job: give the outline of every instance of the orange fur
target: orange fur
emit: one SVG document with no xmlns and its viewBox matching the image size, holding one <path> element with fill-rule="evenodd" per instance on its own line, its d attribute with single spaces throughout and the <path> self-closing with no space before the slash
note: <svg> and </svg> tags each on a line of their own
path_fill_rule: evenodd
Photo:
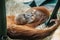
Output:
<svg viewBox="0 0 60 40">
<path fill-rule="evenodd" d="M 53 32 L 55 31 L 53 30 L 56 30 L 59 25 L 58 23 L 54 25 L 49 28 L 44 30 L 45 29 L 41 30 L 35 29 L 35 25 L 37 27 L 38 24 L 42 23 L 43 20 L 41 21 L 36 22 L 31 24 L 21 25 L 19 25 L 15 24 L 14 20 L 15 16 L 7 16 L 7 33 L 9 37 L 14 39 L 14 38 L 18 39 L 23 38 L 28 38 L 32 39 L 39 38 L 44 38 L 49 35 Z M 39 9 L 40 7 L 36 7 L 38 8 L 37 9 L 42 10 L 43 12 L 43 8 L 44 9 L 44 12 L 46 11 L 43 6 L 42 8 L 41 6 L 41 8 L 42 9 Z M 49 13 L 48 10 L 47 12 Z M 48 13 L 47 15 L 49 15 Z M 34 9 L 35 9 L 35 8 L 34 7 Z"/>
</svg>

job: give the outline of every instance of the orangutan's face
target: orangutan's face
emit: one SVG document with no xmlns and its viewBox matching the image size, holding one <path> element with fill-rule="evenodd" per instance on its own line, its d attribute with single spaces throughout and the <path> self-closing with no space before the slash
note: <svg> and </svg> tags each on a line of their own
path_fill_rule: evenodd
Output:
<svg viewBox="0 0 60 40">
<path fill-rule="evenodd" d="M 39 19 L 44 18 L 42 17 L 47 15 L 42 12 L 37 10 L 29 10 L 27 11 L 23 14 L 18 14 L 20 15 L 16 16 L 15 20 L 17 24 L 25 24 L 35 22 L 39 21 Z"/>
</svg>

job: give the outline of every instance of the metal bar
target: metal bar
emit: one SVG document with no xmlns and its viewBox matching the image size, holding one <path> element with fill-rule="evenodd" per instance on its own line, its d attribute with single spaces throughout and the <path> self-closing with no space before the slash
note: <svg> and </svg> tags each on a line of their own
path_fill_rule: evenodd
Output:
<svg viewBox="0 0 60 40">
<path fill-rule="evenodd" d="M 28 6 L 33 7 L 37 7 L 36 2 L 35 4 L 35 0 L 33 0 L 33 2 Z"/>
<path fill-rule="evenodd" d="M 52 19 L 56 19 L 57 17 L 57 13 L 60 6 L 60 0 L 58 0 L 58 1 L 51 15 L 45 24 L 46 26 L 50 26 L 54 24 L 54 22 L 50 23 L 51 18 Z"/>
<path fill-rule="evenodd" d="M 6 26 L 7 28 L 6 23 L 6 13 L 5 4 L 5 0 L 0 0 L 0 40 L 6 40 L 7 31 Z"/>
<path fill-rule="evenodd" d="M 39 6 L 43 6 L 44 5 L 52 2 L 54 0 L 45 0 L 44 2 L 39 5 Z"/>
</svg>

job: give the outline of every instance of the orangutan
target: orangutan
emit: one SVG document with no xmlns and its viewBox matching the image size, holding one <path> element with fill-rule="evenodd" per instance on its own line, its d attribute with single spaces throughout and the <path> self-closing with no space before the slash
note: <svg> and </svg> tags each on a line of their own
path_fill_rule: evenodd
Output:
<svg viewBox="0 0 60 40">
<path fill-rule="evenodd" d="M 35 29 L 35 28 L 45 22 L 48 18 L 50 14 L 49 12 L 45 7 L 41 6 L 42 7 L 34 7 L 26 11 L 25 14 L 23 14 L 16 16 L 7 16 L 7 34 L 10 38 L 15 39 L 21 39 L 19 38 L 28 39 L 26 38 L 31 39 L 39 39 L 44 38 L 48 36 L 54 32 L 56 30 L 60 23 L 57 17 L 56 21 L 55 19 L 55 24 L 50 27 L 49 26 L 46 30 L 46 28 L 41 30 L 42 29 Z M 32 11 L 31 12 L 31 10 L 32 10 Z M 28 14 L 27 15 L 27 13 L 28 13 Z M 30 14 L 29 15 L 29 13 L 30 13 Z"/>
</svg>

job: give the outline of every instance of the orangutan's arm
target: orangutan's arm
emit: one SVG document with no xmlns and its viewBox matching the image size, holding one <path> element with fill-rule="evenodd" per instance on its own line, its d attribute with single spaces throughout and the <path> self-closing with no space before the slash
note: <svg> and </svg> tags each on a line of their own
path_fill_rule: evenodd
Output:
<svg viewBox="0 0 60 40">
<path fill-rule="evenodd" d="M 25 25 L 20 25 L 12 24 L 8 24 L 7 32 L 9 33 L 7 33 L 8 35 L 9 36 L 14 39 L 15 38 L 19 38 L 17 39 L 22 38 L 33 38 L 31 39 L 36 38 L 43 38 L 51 34 L 59 25 L 59 23 L 54 24 L 56 25 L 51 26 L 51 27 L 46 29 L 40 30 L 33 28 L 30 27 Z"/>
</svg>

